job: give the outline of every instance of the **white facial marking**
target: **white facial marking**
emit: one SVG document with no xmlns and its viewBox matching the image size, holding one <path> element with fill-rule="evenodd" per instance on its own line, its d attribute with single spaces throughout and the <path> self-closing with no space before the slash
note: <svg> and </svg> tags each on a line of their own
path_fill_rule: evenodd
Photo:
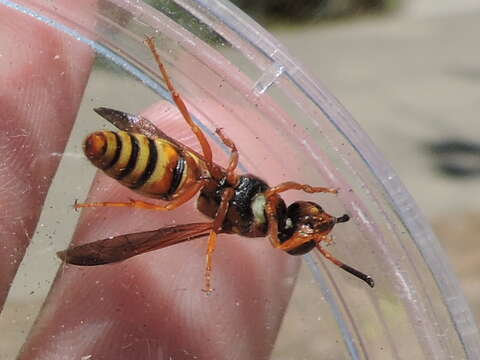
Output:
<svg viewBox="0 0 480 360">
<path fill-rule="evenodd" d="M 261 193 L 259 193 L 254 196 L 251 203 L 251 207 L 254 217 L 255 223 L 259 223 L 262 224 L 266 222 L 265 214 L 264 213 L 266 201 L 265 196 Z"/>
<path fill-rule="evenodd" d="M 293 223 L 291 219 L 289 218 L 287 218 L 285 222 L 285 228 L 288 229 L 293 227 Z"/>
</svg>

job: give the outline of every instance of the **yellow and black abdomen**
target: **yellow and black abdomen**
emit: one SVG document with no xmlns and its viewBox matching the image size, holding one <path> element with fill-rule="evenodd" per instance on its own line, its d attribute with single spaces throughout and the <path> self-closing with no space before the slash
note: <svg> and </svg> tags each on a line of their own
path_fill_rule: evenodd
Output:
<svg viewBox="0 0 480 360">
<path fill-rule="evenodd" d="M 181 191 L 183 185 L 196 179 L 199 172 L 197 159 L 191 155 L 183 153 L 177 146 L 163 139 L 151 139 L 143 135 L 121 131 L 116 132 L 108 131 L 99 131 L 88 136 L 84 144 L 84 151 L 88 159 L 97 167 L 102 170 L 108 175 L 133 190 L 151 197 L 160 198 L 166 200 L 170 200 Z M 185 156 L 191 156 L 195 161 L 186 161 Z"/>
</svg>

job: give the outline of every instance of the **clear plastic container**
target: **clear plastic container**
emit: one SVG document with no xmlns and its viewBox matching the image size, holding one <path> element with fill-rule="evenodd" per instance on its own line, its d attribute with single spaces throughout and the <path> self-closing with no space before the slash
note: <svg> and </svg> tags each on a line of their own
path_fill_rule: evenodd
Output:
<svg viewBox="0 0 480 360">
<path fill-rule="evenodd" d="M 377 286 L 372 289 L 314 254 L 303 257 L 311 272 L 302 267 L 277 338 L 257 338 L 280 324 L 284 304 L 258 295 L 251 296 L 223 297 L 221 282 L 213 297 L 207 299 L 201 291 L 202 257 L 197 257 L 195 266 L 199 275 L 185 286 L 190 301 L 201 298 L 196 320 L 180 325 L 197 329 L 200 339 L 207 326 L 216 327 L 220 320 L 203 316 L 203 312 L 222 314 L 231 308 L 256 309 L 258 305 L 280 307 L 275 318 L 256 319 L 252 329 L 259 334 L 253 339 L 235 329 L 229 336 L 204 340 L 223 344 L 229 359 L 262 358 L 289 359 L 480 359 L 480 338 L 471 313 L 434 235 L 395 174 L 345 109 L 308 74 L 273 37 L 226 1 L 172 1 L 160 12 L 143 3 L 124 0 L 104 0 L 77 8 L 66 2 L 0 0 L 0 4 L 42 23 L 89 46 L 102 60 L 91 76 L 71 139 L 49 192 L 34 238 L 18 271 L 0 319 L 3 337 L 2 354 L 6 359 L 21 347 L 56 275 L 67 287 L 55 286 L 50 296 L 55 297 L 82 277 L 69 277 L 69 269 L 56 272 L 60 263 L 54 256 L 55 252 L 67 246 L 78 218 L 68 205 L 87 194 L 94 171 L 81 156 L 80 142 L 85 133 L 105 126 L 94 118 L 91 107 L 105 106 L 135 113 L 163 98 L 169 99 L 150 53 L 143 43 L 145 35 L 154 35 L 169 72 L 193 115 L 215 144 L 220 145 L 212 130 L 222 126 L 240 148 L 241 169 L 261 176 L 271 184 L 289 180 L 317 185 L 339 187 L 338 196 L 317 195 L 313 196 L 291 192 L 285 196 L 287 202 L 301 198 L 317 201 L 332 214 L 349 213 L 353 221 L 335 227 L 335 245 L 329 248 L 338 258 L 372 276 Z M 179 341 L 175 350 L 161 347 L 162 331 L 155 339 L 150 332 L 137 332 L 121 343 L 101 343 L 108 331 L 98 325 L 91 339 L 81 331 L 88 319 L 73 325 L 66 316 L 76 306 L 88 307 L 103 298 L 108 279 L 99 278 L 95 293 L 85 294 L 85 303 L 64 302 L 65 324 L 59 324 L 48 343 L 34 342 L 47 318 L 55 315 L 48 299 L 22 358 L 38 357 L 44 347 L 52 359 L 56 348 L 58 358 L 69 358 L 57 344 L 63 330 L 95 351 L 78 354 L 78 358 L 101 358 L 108 347 L 119 347 L 117 358 L 130 358 L 129 351 L 136 348 L 138 358 L 208 358 L 188 342 Z M 252 279 L 239 287 L 246 291 L 261 285 L 279 287 L 279 297 L 288 299 L 298 264 L 294 259 L 284 263 L 282 257 L 278 271 L 285 275 L 285 282 L 275 283 L 270 274 Z M 247 243 L 259 263 L 269 256 L 266 240 L 248 240 L 220 241 L 219 247 Z M 163 217 L 164 224 L 199 217 L 193 205 L 178 215 Z M 139 302 L 129 322 L 145 321 L 153 304 Z M 227 157 L 225 149 L 216 145 L 215 160 L 223 163 Z M 146 261 L 169 261 L 160 253 L 145 257 Z M 79 71 L 89 71 L 88 61 L 79 64 Z M 57 160 L 58 153 L 43 154 Z M 188 136 L 182 133 L 178 139 L 188 141 Z M 237 322 L 247 321 L 239 315 Z"/>
</svg>

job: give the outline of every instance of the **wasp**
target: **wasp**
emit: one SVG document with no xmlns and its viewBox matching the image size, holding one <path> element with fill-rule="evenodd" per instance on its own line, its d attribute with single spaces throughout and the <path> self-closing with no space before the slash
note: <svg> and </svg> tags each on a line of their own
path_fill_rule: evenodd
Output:
<svg viewBox="0 0 480 360">
<path fill-rule="evenodd" d="M 58 253 L 59 257 L 67 263 L 82 266 L 92 266 L 118 262 L 140 254 L 194 239 L 208 236 L 204 291 L 211 292 L 212 256 L 215 250 L 218 234 L 235 234 L 251 238 L 268 236 L 272 246 L 293 255 L 301 255 L 315 249 L 337 266 L 367 283 L 372 288 L 375 281 L 369 276 L 345 264 L 336 258 L 322 246 L 322 242 L 330 241 L 329 235 L 336 224 L 349 221 L 348 214 L 337 217 L 330 215 L 317 204 L 309 201 L 297 201 L 287 206 L 279 194 L 289 190 L 299 190 L 308 193 L 337 193 L 337 189 L 311 186 L 290 181 L 271 187 L 263 180 L 252 174 L 238 175 L 236 170 L 239 159 L 239 153 L 234 143 L 220 128 L 215 132 L 230 150 L 229 162 L 225 168 L 213 162 L 211 148 L 203 132 L 194 122 L 183 100 L 175 88 L 158 53 L 153 38 L 148 38 L 144 41 L 151 51 L 173 100 L 201 146 L 200 154 L 169 136 L 144 117 L 106 108 L 93 109 L 121 131 L 99 131 L 89 135 L 84 142 L 84 153 L 94 166 L 132 190 L 148 197 L 165 201 L 162 205 L 145 201 L 76 203 L 74 208 L 99 207 L 126 207 L 165 211 L 173 210 L 190 200 L 198 194 L 197 209 L 212 221 L 164 227 L 156 230 L 122 235 L 72 247 Z"/>
</svg>

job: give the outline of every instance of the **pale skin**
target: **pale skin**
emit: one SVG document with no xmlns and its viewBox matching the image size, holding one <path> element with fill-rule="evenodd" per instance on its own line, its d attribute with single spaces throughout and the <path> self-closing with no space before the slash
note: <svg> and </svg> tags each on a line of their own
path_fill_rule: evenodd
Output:
<svg viewBox="0 0 480 360">
<path fill-rule="evenodd" d="M 69 351 L 70 341 L 82 334 L 105 333 L 88 344 L 78 343 L 73 355 L 94 353 L 112 359 L 135 356 L 146 358 L 162 349 L 164 353 L 181 358 L 180 348 L 187 348 L 201 358 L 229 358 L 232 353 L 256 354 L 253 359 L 267 356 L 280 324 L 281 315 L 290 295 L 291 287 L 285 288 L 285 279 L 292 278 L 297 270 L 298 260 L 272 247 L 266 238 L 251 240 L 229 235 L 219 235 L 215 252 L 212 283 L 215 290 L 209 295 L 202 291 L 204 285 L 205 253 L 207 249 L 207 237 L 139 256 L 117 264 L 84 268 L 68 265 L 63 267 L 38 325 L 41 331 L 30 338 L 24 359 L 34 358 L 40 354 L 49 354 L 59 346 L 65 351 Z M 73 242 L 79 244 L 118 234 L 162 227 L 176 222 L 187 223 L 205 219 L 196 210 L 193 202 L 171 211 L 107 207 L 85 210 Z M 123 199 L 133 196 L 131 192 L 102 174 L 97 180 L 88 199 Z M 163 112 L 161 104 L 145 114 L 154 120 Z M 266 317 L 279 320 L 271 328 L 265 328 L 261 322 Z M 240 332 L 247 335 L 239 341 L 230 341 Z M 102 343 L 118 342 L 118 347 L 102 347 Z M 59 340 L 46 342 L 52 347 L 43 345 L 48 337 L 53 335 Z M 131 333 L 135 334 L 132 341 L 125 340 Z M 268 299 L 268 303 L 258 302 L 258 298 Z M 231 304 L 241 304 L 240 310 Z"/>
<path fill-rule="evenodd" d="M 207 240 L 202 239 L 143 255 L 118 264 L 88 268 L 62 265 L 47 302 L 24 348 L 20 359 L 57 358 L 79 358 L 90 355 L 95 359 L 131 359 L 133 355 L 140 359 L 182 358 L 187 356 L 185 351 L 200 358 L 230 358 L 232 354 L 245 358 L 265 358 L 270 353 L 293 283 L 284 280 L 294 277 L 299 260 L 273 248 L 266 239 L 247 240 L 232 236 L 219 235 L 214 260 L 215 291 L 209 296 L 202 292 Z M 2 101 L 4 131 L 33 134 L 24 138 L 28 151 L 22 152 L 0 172 L 7 182 L 14 171 L 17 185 L 29 180 L 32 190 L 43 186 L 44 191 L 27 193 L 13 189 L 1 193 L 2 204 L 9 204 L 7 216 L 2 218 L 2 229 L 7 229 L 9 234 L 19 234 L 7 239 L 7 246 L 24 248 L 28 242 L 25 232 L 32 234 L 58 159 L 48 157 L 33 173 L 27 171 L 31 153 L 44 154 L 61 153 L 86 83 L 93 55 L 87 47 L 60 36 L 56 42 L 51 40 L 57 36 L 49 27 L 39 29 L 34 19 L 21 17 L 2 8 L 2 18 L 11 20 L 0 24 L 3 34 L 12 34 L 10 50 L 21 45 L 29 52 L 19 51 L 11 69 L 1 72 L 6 84 L 24 84 L 24 88 L 34 92 L 15 95 L 9 108 Z M 192 201 L 173 211 L 158 212 L 141 209 L 117 208 L 85 209 L 75 235 L 73 243 L 84 243 L 117 234 L 157 228 L 174 223 L 199 221 L 199 216 Z M 130 198 L 147 202 L 151 200 L 139 197 L 107 177 L 99 176 L 88 201 L 126 201 Z M 160 104 L 143 113 L 152 121 L 167 127 L 174 136 L 176 126 L 186 126 L 178 113 L 165 119 L 166 104 Z M 4 257 L 2 274 L 11 274 L 0 284 L 4 295 L 24 252 L 16 254 L 17 260 L 12 263 L 9 251 L 0 253 Z M 22 61 L 40 69 L 44 79 L 33 84 L 34 74 L 22 71 Z M 60 72 L 54 59 L 57 53 L 66 61 L 65 75 L 54 85 L 55 75 Z M 48 99 L 35 96 L 35 85 L 39 89 L 47 83 L 53 84 Z M 8 108 L 30 109 L 36 106 L 46 110 L 42 112 L 7 112 Z M 13 218 L 24 218 L 18 229 L 10 229 Z M 72 193 L 71 199 L 66 199 L 65 209 L 70 212 L 76 195 Z M 21 138 L 12 137 L 7 144 L 12 149 Z M 9 99 L 12 89 L 3 88 L 7 96 L 1 99 Z M 92 120 L 101 122 L 92 111 Z M 265 318 L 274 319 L 265 327 Z M 51 118 L 57 119 L 53 127 Z M 190 146 L 195 147 L 194 138 Z"/>
<path fill-rule="evenodd" d="M 219 183 L 224 177 L 231 186 L 223 191 L 220 203 L 212 222 L 208 240 L 208 246 L 206 255 L 205 286 L 203 290 L 208 293 L 212 293 L 211 280 L 211 275 L 213 267 L 213 254 L 216 248 L 217 236 L 221 231 L 230 203 L 234 196 L 234 190 L 238 184 L 239 175 L 236 173 L 239 159 L 239 154 L 235 144 L 230 138 L 225 135 L 221 128 L 217 128 L 215 132 L 230 151 L 230 156 L 224 173 L 218 169 L 213 162 L 211 146 L 204 134 L 193 120 L 182 97 L 176 88 L 163 62 L 153 37 L 147 37 L 144 41 L 151 52 L 173 101 L 187 125 L 195 136 L 200 147 L 204 162 L 210 178 Z M 279 199 L 278 194 L 290 190 L 298 190 L 308 193 L 326 193 L 337 194 L 337 189 L 322 187 L 316 187 L 306 184 L 301 184 L 291 181 L 287 181 L 271 188 L 265 192 L 266 206 L 265 210 L 269 220 L 269 237 L 274 248 L 286 251 L 291 251 L 312 239 L 304 236 L 293 237 L 281 244 L 278 237 L 277 218 L 274 203 Z M 131 199 L 127 202 L 95 202 L 75 203 L 75 209 L 84 208 L 113 207 L 120 207 L 137 208 L 162 211 L 171 211 L 189 201 L 205 186 L 209 183 L 208 178 L 193 178 L 189 185 L 183 186 L 176 196 L 164 205 L 160 205 L 140 200 Z M 342 264 L 328 253 L 321 249 L 322 253 L 331 261 L 338 265 Z M 192 168 L 194 160 L 188 152 L 184 151 L 183 155 Z M 325 237 L 319 234 L 316 240 L 319 244 Z"/>
<path fill-rule="evenodd" d="M 31 17 L 21 15 L 17 12 L 4 6 L 0 6 L 0 110 L 0 250 L 0 309 L 2 308 L 13 278 L 35 229 L 48 188 L 61 157 L 50 155 L 62 153 L 70 132 L 93 61 L 93 54 L 88 47 L 55 31 Z M 68 2 L 71 11 L 75 11 L 75 7 L 87 4 L 75 4 Z M 55 4 L 60 8 L 68 1 L 62 0 Z M 88 26 L 88 18 L 84 26 Z"/>
</svg>

